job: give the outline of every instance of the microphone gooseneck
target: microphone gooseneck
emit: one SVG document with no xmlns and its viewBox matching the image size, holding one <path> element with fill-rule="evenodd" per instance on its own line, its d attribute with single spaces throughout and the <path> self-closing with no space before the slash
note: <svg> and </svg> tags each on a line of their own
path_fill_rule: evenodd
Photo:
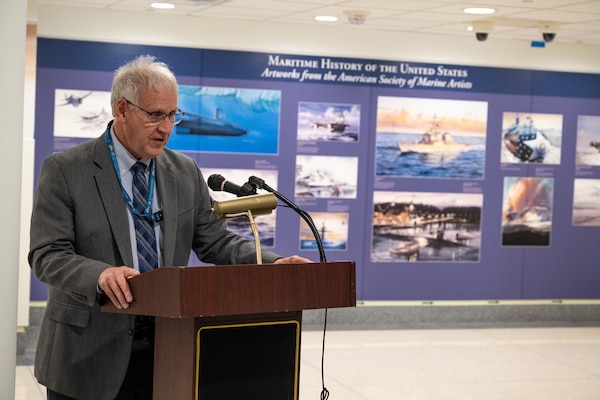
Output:
<svg viewBox="0 0 600 400">
<path fill-rule="evenodd" d="M 301 209 L 294 203 L 283 195 L 266 184 L 264 180 L 255 176 L 251 176 L 247 182 L 256 188 L 264 190 L 274 194 L 278 198 L 303 218 L 308 225 L 315 238 L 319 252 L 321 262 L 327 262 L 326 257 L 321 237 L 310 215 L 305 211 Z"/>
</svg>

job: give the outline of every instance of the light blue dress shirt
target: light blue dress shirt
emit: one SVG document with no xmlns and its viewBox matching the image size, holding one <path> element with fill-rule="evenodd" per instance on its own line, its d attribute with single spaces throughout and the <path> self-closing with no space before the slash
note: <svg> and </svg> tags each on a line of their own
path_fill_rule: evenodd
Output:
<svg viewBox="0 0 600 400">
<path fill-rule="evenodd" d="M 151 160 L 147 159 L 138 160 L 134 158 L 118 139 L 115 134 L 112 125 L 110 131 L 118 164 L 122 186 L 132 199 L 133 197 L 132 191 L 133 177 L 131 167 L 138 161 L 142 161 L 148 166 Z M 135 270 L 139 270 L 137 250 L 137 245 L 133 215 L 126 202 L 124 200 L 123 205 L 127 211 L 130 241 L 132 250 L 133 261 Z M 162 234 L 159 221 L 154 226 L 157 242 L 158 262 L 159 268 L 162 264 Z M 155 189 L 153 194 L 152 209 L 153 214 L 161 209 L 158 197 L 158 183 L 155 181 Z"/>
</svg>

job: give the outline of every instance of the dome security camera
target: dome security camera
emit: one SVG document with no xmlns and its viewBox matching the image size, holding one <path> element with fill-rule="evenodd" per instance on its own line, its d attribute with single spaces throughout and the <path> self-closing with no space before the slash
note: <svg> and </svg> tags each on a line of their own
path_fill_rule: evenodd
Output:
<svg viewBox="0 0 600 400">
<path fill-rule="evenodd" d="M 555 39 L 556 35 L 559 30 L 559 24 L 552 22 L 545 21 L 539 23 L 539 32 L 543 34 L 542 35 L 544 42 L 550 43 L 551 42 Z"/>
<path fill-rule="evenodd" d="M 486 41 L 488 37 L 489 33 L 477 32 L 475 33 L 477 41 Z"/>
<path fill-rule="evenodd" d="M 549 43 L 553 41 L 556 36 L 556 33 L 542 33 L 543 38 L 545 42 Z"/>
<path fill-rule="evenodd" d="M 345 10 L 344 13 L 347 17 L 349 23 L 353 25 L 361 25 L 365 23 L 368 15 L 369 13 L 365 11 L 359 10 Z"/>
<path fill-rule="evenodd" d="M 490 21 L 475 21 L 472 25 L 472 29 L 475 33 L 476 39 L 479 41 L 485 41 L 493 30 L 493 23 Z"/>
</svg>

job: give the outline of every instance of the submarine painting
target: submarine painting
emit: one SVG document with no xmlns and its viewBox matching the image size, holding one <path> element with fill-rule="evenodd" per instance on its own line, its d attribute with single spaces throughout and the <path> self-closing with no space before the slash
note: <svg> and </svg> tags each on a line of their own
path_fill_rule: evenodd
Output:
<svg viewBox="0 0 600 400">
<path fill-rule="evenodd" d="M 552 223 L 554 178 L 512 177 L 504 177 L 504 184 L 502 222 L 502 246 L 549 246 Z"/>
<path fill-rule="evenodd" d="M 374 206 L 372 227 L 373 231 L 371 255 L 371 262 L 479 262 L 481 247 L 481 222 L 483 195 L 475 193 L 394 192 L 375 191 L 373 195 Z"/>
<path fill-rule="evenodd" d="M 182 151 L 215 152 L 259 154 L 277 154 L 279 149 L 279 130 L 281 99 L 281 91 L 275 90 L 179 85 L 179 108 L 185 112 L 183 119 L 174 129 L 168 144 L 169 148 Z"/>
</svg>

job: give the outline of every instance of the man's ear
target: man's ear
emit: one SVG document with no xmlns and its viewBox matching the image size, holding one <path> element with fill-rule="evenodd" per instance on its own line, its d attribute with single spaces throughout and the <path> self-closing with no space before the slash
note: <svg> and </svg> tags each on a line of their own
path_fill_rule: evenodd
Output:
<svg viewBox="0 0 600 400">
<path fill-rule="evenodd" d="M 128 110 L 129 112 L 129 109 L 128 104 L 126 100 L 122 98 L 118 99 L 115 105 L 115 118 L 122 122 L 124 121 L 126 117 L 125 115 Z"/>
</svg>

